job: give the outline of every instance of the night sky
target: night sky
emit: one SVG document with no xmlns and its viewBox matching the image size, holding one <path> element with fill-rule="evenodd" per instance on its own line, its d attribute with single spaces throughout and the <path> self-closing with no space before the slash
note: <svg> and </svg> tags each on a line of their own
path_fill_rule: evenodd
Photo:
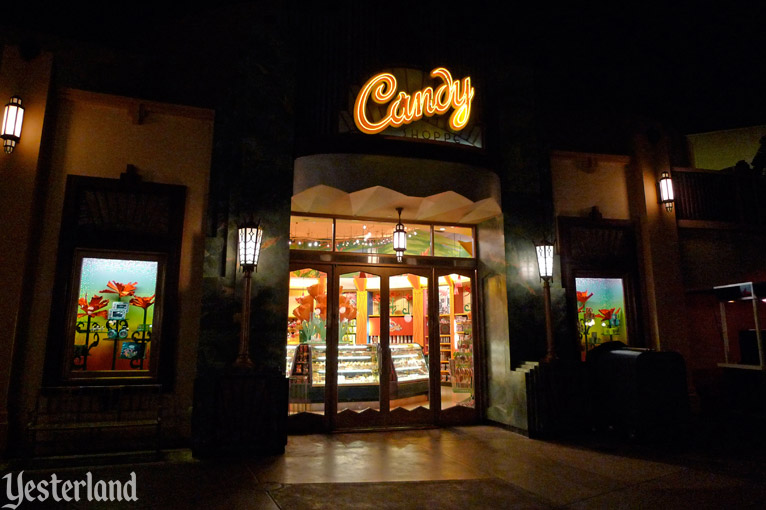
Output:
<svg viewBox="0 0 766 510">
<path fill-rule="evenodd" d="M 574 3 L 565 8 L 549 4 L 522 7 L 509 2 L 427 2 L 428 9 L 449 7 L 455 13 L 456 27 L 442 27 L 448 34 L 460 30 L 470 37 L 501 49 L 500 54 L 511 63 L 532 67 L 539 74 L 538 86 L 549 114 L 575 119 L 572 135 L 588 125 L 587 116 L 606 118 L 626 113 L 672 119 L 679 132 L 688 133 L 766 124 L 766 2 L 753 2 L 745 7 L 731 2 L 718 2 L 718 8 L 705 7 L 702 2 L 669 2 L 665 5 L 635 4 L 614 1 L 593 8 Z M 17 4 L 14 18 L 28 29 L 111 46 L 137 49 L 161 27 L 190 15 L 238 2 L 223 0 L 212 3 L 195 1 L 179 2 L 107 2 L 100 10 L 76 1 L 52 3 L 30 0 Z M 379 4 L 391 12 L 413 13 L 415 3 L 394 1 Z M 433 30 L 426 21 L 413 23 L 425 30 Z M 595 121 L 592 129 L 602 129 Z"/>
</svg>

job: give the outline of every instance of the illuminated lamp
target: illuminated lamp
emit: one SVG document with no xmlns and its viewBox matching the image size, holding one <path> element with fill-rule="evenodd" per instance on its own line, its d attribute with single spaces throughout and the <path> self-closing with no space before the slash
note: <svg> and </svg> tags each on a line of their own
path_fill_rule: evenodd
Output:
<svg viewBox="0 0 766 510">
<path fill-rule="evenodd" d="M 403 208 L 400 207 L 396 208 L 398 213 L 399 219 L 393 232 L 393 246 L 395 253 L 396 251 L 397 262 L 402 262 L 404 253 L 407 247 L 407 237 L 405 228 L 401 221 L 401 215 Z"/>
<path fill-rule="evenodd" d="M 239 227 L 238 231 L 239 239 L 238 247 L 240 264 L 244 277 L 244 288 L 242 308 L 241 330 L 238 355 L 234 363 L 236 367 L 248 368 L 252 367 L 253 363 L 249 355 L 250 311 L 252 272 L 257 270 L 261 247 L 263 232 L 260 222 L 247 222 Z"/>
<path fill-rule="evenodd" d="M 658 182 L 659 190 L 660 203 L 665 205 L 666 211 L 673 211 L 674 196 L 673 183 L 669 172 L 663 171 Z"/>
<path fill-rule="evenodd" d="M 553 243 L 544 240 L 535 245 L 538 263 L 539 275 L 543 282 L 544 300 L 544 307 L 546 326 L 546 355 L 542 361 L 550 362 L 556 359 L 555 348 L 553 334 L 551 311 L 551 303 L 550 284 L 553 274 L 553 263 L 554 247 Z"/>
<path fill-rule="evenodd" d="M 242 269 L 245 273 L 254 271 L 257 271 L 257 265 L 259 260 L 263 231 L 259 223 L 249 222 L 240 226 L 238 230 L 239 236 L 239 259 Z"/>
<path fill-rule="evenodd" d="M 553 255 L 554 247 L 552 243 L 545 241 L 543 241 L 535 245 L 538 263 L 539 274 L 541 279 L 544 281 L 549 281 L 552 279 L 553 271 Z"/>
<path fill-rule="evenodd" d="M 10 154 L 14 149 L 20 138 L 23 121 L 24 109 L 21 105 L 22 99 L 17 96 L 12 96 L 7 104 L 5 105 L 2 123 L 0 127 L 0 136 L 3 140 L 4 151 Z"/>
</svg>

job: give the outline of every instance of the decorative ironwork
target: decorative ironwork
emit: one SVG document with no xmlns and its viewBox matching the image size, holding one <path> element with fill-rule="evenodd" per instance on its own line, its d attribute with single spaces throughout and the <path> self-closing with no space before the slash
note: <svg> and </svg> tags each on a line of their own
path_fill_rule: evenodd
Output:
<svg viewBox="0 0 766 510">
<path fill-rule="evenodd" d="M 144 308 L 144 313 L 143 322 L 135 332 L 134 331 L 130 338 L 140 346 L 136 357 L 130 360 L 130 367 L 136 369 L 143 369 L 144 361 L 146 353 L 146 344 L 151 341 L 151 324 L 147 325 L 147 308 Z"/>
<path fill-rule="evenodd" d="M 76 333 L 85 335 L 85 344 L 75 344 L 73 349 L 72 366 L 75 370 L 87 370 L 87 361 L 91 351 L 103 341 L 113 341 L 113 345 L 111 370 L 115 370 L 120 342 L 123 342 L 122 347 L 125 351 L 125 344 L 129 341 L 137 345 L 130 351 L 131 355 L 126 355 L 122 351 L 119 356 L 129 360 L 130 369 L 143 370 L 147 346 L 152 338 L 151 324 L 147 324 L 147 312 L 145 308 L 143 322 L 136 330 L 131 333 L 128 321 L 124 319 L 117 320 L 111 319 L 106 321 L 105 327 L 93 322 L 89 316 L 87 321 L 77 321 L 75 329 Z"/>
<path fill-rule="evenodd" d="M 103 330 L 101 326 L 95 323 L 91 323 L 91 317 L 87 315 L 87 322 L 82 321 L 78 321 L 75 328 L 76 332 L 85 334 L 85 344 L 75 344 L 72 362 L 73 369 L 82 370 L 87 370 L 87 359 L 91 350 L 99 345 L 100 339 L 99 332 Z M 95 340 L 90 344 L 91 333 Z"/>
<path fill-rule="evenodd" d="M 122 191 L 86 190 L 79 203 L 78 218 L 77 222 L 78 227 L 94 229 L 100 232 L 123 232 L 144 233 L 154 235 L 165 235 L 169 234 L 171 205 L 168 197 L 143 193 L 133 193 Z"/>
</svg>

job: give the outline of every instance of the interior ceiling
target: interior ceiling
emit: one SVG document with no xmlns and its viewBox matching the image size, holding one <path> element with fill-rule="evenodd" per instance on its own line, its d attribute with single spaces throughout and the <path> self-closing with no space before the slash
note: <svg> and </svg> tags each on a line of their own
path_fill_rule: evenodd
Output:
<svg viewBox="0 0 766 510">
<path fill-rule="evenodd" d="M 425 197 L 412 197 L 382 186 L 376 186 L 349 193 L 327 185 L 317 185 L 292 196 L 292 213 L 309 213 L 336 216 L 365 217 L 383 219 L 394 219 L 398 217 L 396 207 L 403 207 L 402 219 L 407 221 L 476 224 L 501 214 L 501 208 L 495 199 L 487 198 L 475 202 L 455 192 L 449 191 Z"/>
</svg>

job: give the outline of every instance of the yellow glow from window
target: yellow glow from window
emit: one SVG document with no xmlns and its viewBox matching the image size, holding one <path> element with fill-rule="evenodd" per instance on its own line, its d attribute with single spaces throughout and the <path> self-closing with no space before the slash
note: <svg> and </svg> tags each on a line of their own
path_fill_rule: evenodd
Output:
<svg viewBox="0 0 766 510">
<path fill-rule="evenodd" d="M 302 290 L 307 288 L 320 282 L 320 278 L 312 278 L 290 277 L 290 289 L 298 289 Z"/>
<path fill-rule="evenodd" d="M 421 119 L 424 115 L 428 117 L 444 114 L 452 107 L 454 109 L 449 119 L 449 126 L 456 131 L 462 130 L 467 124 L 470 118 L 471 104 L 476 91 L 471 85 L 471 77 L 466 77 L 462 80 L 454 80 L 448 70 L 440 67 L 431 71 L 430 77 L 441 79 L 443 83 L 435 89 L 427 87 L 410 95 L 402 90 L 396 95 L 397 80 L 392 74 L 383 72 L 374 76 L 365 83 L 356 98 L 354 108 L 354 121 L 359 130 L 367 134 L 376 134 L 390 127 L 398 127 Z M 389 102 L 386 115 L 376 123 L 367 118 L 367 105 L 370 100 L 382 105 Z"/>
</svg>

